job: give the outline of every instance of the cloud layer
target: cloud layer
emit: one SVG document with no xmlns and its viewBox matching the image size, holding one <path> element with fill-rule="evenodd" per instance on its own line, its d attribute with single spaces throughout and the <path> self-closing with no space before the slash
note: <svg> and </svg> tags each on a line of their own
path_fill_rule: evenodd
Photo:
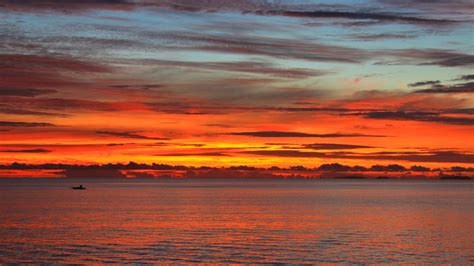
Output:
<svg viewBox="0 0 474 266">
<path fill-rule="evenodd" d="M 402 166 L 407 172 L 413 164 L 423 163 L 416 171 L 431 168 L 451 169 L 455 164 L 472 165 L 474 148 L 467 140 L 471 138 L 474 119 L 473 80 L 474 56 L 471 45 L 474 7 L 470 1 L 407 1 L 403 0 L 323 1 L 212 0 L 208 1 L 182 0 L 99 0 L 41 1 L 1 1 L 0 46 L 0 163 L 87 165 L 134 162 L 138 165 L 183 165 L 182 171 L 194 171 L 192 167 L 212 167 L 193 176 L 217 176 L 223 173 L 219 167 L 229 167 L 224 173 L 234 177 L 246 169 L 302 167 L 311 169 L 324 165 L 319 171 L 395 170 Z M 91 175 L 128 176 L 121 169 L 108 172 L 90 172 Z M 275 172 L 257 171 L 244 175 L 274 177 Z M 133 176 L 152 177 L 152 173 L 142 173 L 132 164 Z M 65 177 L 85 175 L 63 169 Z"/>
</svg>

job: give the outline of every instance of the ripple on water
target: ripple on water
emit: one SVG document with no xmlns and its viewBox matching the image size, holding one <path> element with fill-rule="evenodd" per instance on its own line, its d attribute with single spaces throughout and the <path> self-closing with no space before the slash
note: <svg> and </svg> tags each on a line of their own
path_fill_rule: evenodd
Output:
<svg viewBox="0 0 474 266">
<path fill-rule="evenodd" d="M 381 185 L 377 182 L 357 183 L 332 182 L 280 183 L 276 185 L 269 181 L 254 188 L 252 184 L 243 185 L 238 182 L 226 184 L 199 184 L 187 186 L 177 183 L 165 186 L 151 181 L 144 185 L 136 184 L 130 190 L 122 185 L 83 182 L 89 187 L 96 186 L 90 193 L 72 197 L 58 189 L 31 192 L 29 186 L 1 188 L 0 210 L 0 264 L 13 262 L 54 264 L 71 263 L 158 263 L 162 262 L 181 263 L 215 262 L 228 263 L 342 263 L 355 264 L 380 263 L 430 263 L 471 264 L 474 260 L 473 255 L 472 219 L 474 212 L 472 201 L 473 194 L 464 186 L 443 182 L 442 185 L 404 182 Z"/>
</svg>

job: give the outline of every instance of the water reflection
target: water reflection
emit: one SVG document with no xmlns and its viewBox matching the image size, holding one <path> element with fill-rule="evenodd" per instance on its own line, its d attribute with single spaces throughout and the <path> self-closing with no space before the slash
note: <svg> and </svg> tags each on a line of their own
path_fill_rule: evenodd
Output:
<svg viewBox="0 0 474 266">
<path fill-rule="evenodd" d="M 313 263 L 317 262 L 338 263 L 403 263 L 407 262 L 458 263 L 472 263 L 474 250 L 472 231 L 474 222 L 473 185 L 471 181 L 443 181 L 293 180 L 226 181 L 198 180 L 189 181 L 154 180 L 109 181 L 103 180 L 0 180 L 0 262 L 88 263 L 179 262 L 258 262 Z M 84 191 L 73 191 L 67 188 L 79 183 L 84 184 L 88 189 Z"/>
</svg>

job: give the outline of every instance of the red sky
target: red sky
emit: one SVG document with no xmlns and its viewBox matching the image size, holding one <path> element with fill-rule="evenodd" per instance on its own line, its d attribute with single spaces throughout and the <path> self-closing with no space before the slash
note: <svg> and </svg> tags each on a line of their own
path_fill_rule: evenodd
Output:
<svg viewBox="0 0 474 266">
<path fill-rule="evenodd" d="M 405 1 L 363 1 L 354 5 L 350 0 L 315 4 L 310 1 L 282 1 L 278 4 L 262 1 L 237 1 L 124 1 L 72 1 L 59 5 L 51 1 L 17 1 L 0 5 L 0 158 L 0 162 L 88 164 L 126 162 L 159 163 L 194 166 L 282 166 L 301 165 L 312 167 L 327 163 L 369 166 L 375 164 L 425 165 L 431 167 L 474 166 L 473 113 L 474 57 L 472 43 L 473 30 L 472 4 L 460 1 L 449 5 L 436 1 L 431 4 L 417 3 L 406 6 Z"/>
</svg>

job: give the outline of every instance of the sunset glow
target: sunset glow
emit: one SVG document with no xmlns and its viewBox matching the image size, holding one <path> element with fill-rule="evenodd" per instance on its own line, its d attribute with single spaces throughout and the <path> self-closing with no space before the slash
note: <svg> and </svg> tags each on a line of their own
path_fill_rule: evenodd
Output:
<svg viewBox="0 0 474 266">
<path fill-rule="evenodd" d="M 443 168 L 455 166 L 472 167 L 474 160 L 474 143 L 472 139 L 474 98 L 472 69 L 474 65 L 472 4 L 468 1 L 417 3 L 406 5 L 407 1 L 368 0 L 364 1 L 154 1 L 139 0 L 135 1 L 66 1 L 60 5 L 52 1 L 1 1 L 0 44 L 0 161 L 4 164 L 18 163 L 31 164 L 59 163 L 84 165 L 114 163 L 161 163 L 170 165 L 228 167 L 232 166 L 285 167 L 299 165 L 310 167 L 333 163 L 370 167 L 376 164 L 422 165 L 433 168 Z"/>
<path fill-rule="evenodd" d="M 199 264 L 220 265 L 472 265 L 474 261 L 474 27 L 474 0 L 0 0 L 0 264 L 57 265 Z"/>
</svg>

